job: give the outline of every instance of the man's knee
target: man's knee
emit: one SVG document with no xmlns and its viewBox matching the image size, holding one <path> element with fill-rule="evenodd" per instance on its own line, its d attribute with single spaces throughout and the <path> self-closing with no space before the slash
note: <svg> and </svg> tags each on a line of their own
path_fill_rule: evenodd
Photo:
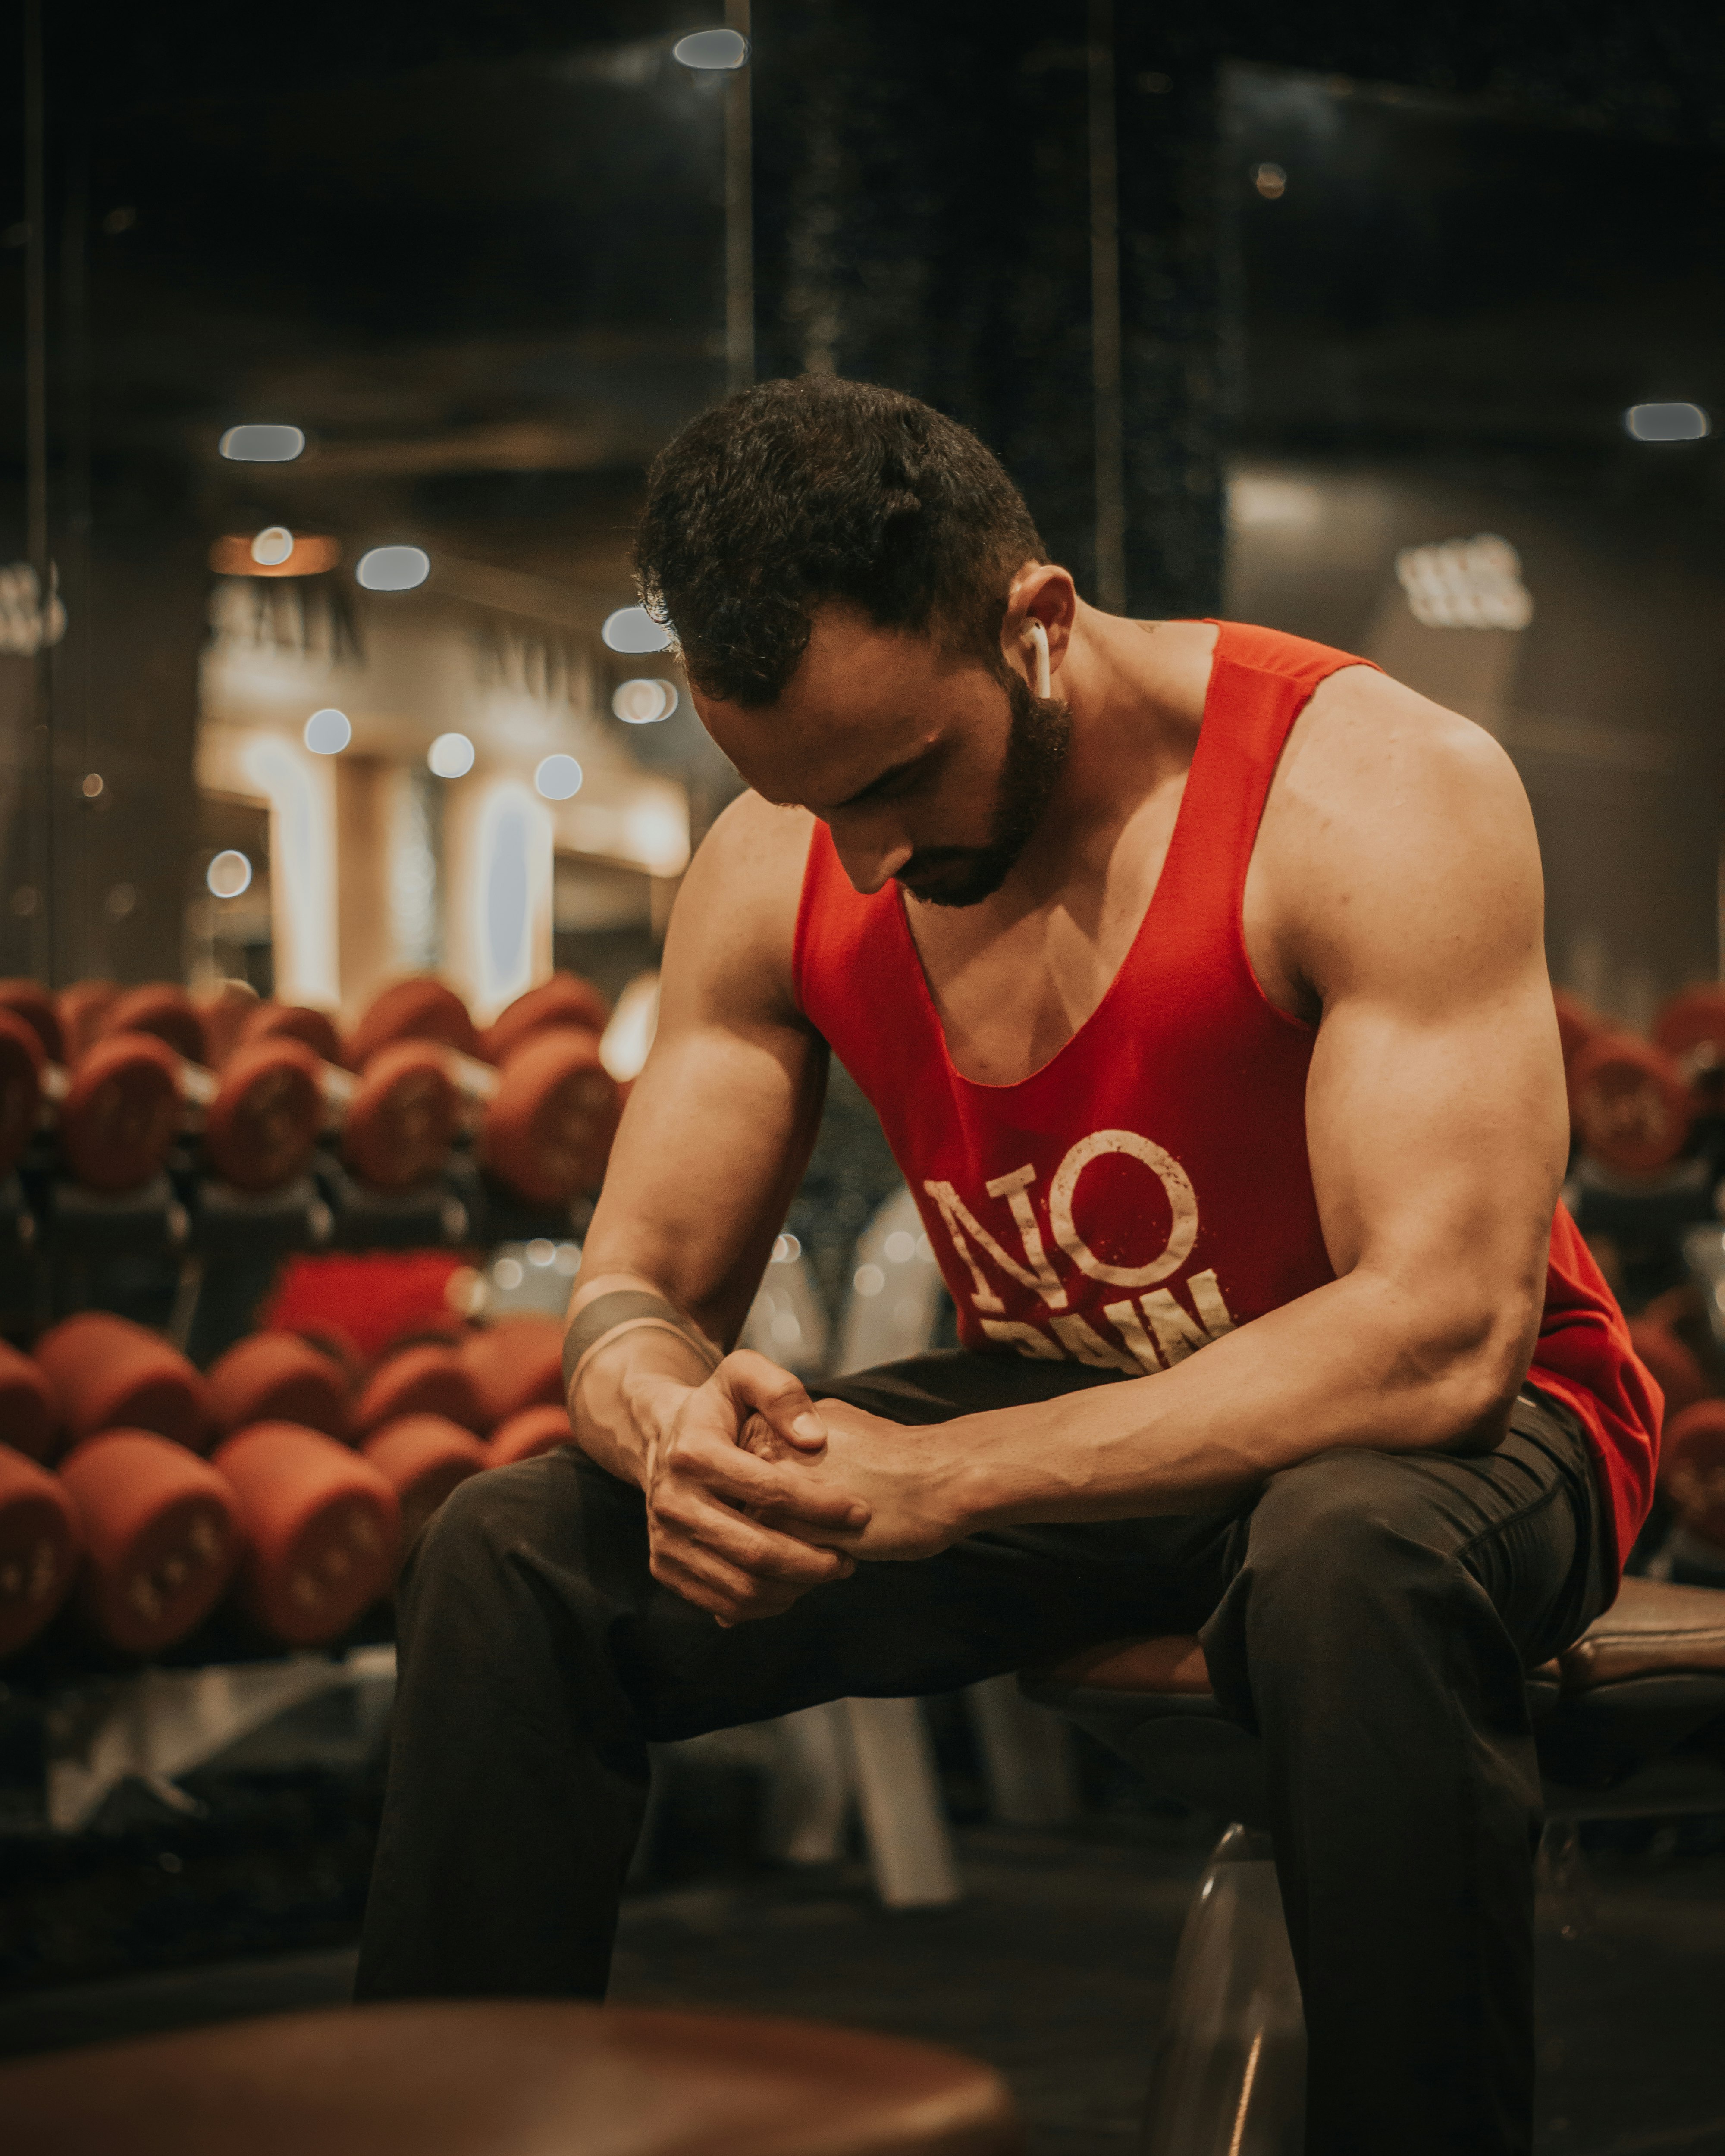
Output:
<svg viewBox="0 0 1725 2156">
<path fill-rule="evenodd" d="M 1352 1449 L 1323 1454 L 1270 1478 L 1249 1524 L 1247 1563 L 1256 1598 L 1273 1604 L 1277 1623 L 1329 1622 L 1350 1611 L 1363 1620 L 1416 1600 L 1440 1603 L 1464 1584 L 1464 1573 L 1434 1506 L 1433 1477 L 1418 1456 Z"/>
<path fill-rule="evenodd" d="M 620 1557 L 640 1532 L 640 1496 L 567 1449 L 475 1474 L 454 1489 L 428 1522 L 406 1554 L 400 1589 L 405 1614 L 426 1594 L 480 1600 L 511 1598 L 547 1571 L 583 1573 L 595 1550 Z"/>
</svg>

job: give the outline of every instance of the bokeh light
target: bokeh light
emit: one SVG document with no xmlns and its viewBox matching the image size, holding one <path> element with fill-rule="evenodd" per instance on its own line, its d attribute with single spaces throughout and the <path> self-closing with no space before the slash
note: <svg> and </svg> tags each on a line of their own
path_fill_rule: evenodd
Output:
<svg viewBox="0 0 1725 2156">
<path fill-rule="evenodd" d="M 252 540 L 249 551 L 252 562 L 262 567 L 276 567 L 286 562 L 294 551 L 293 534 L 287 527 L 277 525 L 260 530 Z"/>
<path fill-rule="evenodd" d="M 229 849 L 218 853 L 209 863 L 206 879 L 208 890 L 218 898 L 232 899 L 244 893 L 253 881 L 252 863 L 244 852 Z"/>
<path fill-rule="evenodd" d="M 627 724 L 639 725 L 655 723 L 670 716 L 677 707 L 678 696 L 675 685 L 660 679 L 634 678 L 620 684 L 614 694 L 611 705 L 615 716 Z"/>
<path fill-rule="evenodd" d="M 1625 429 L 1635 439 L 1649 442 L 1688 441 L 1704 438 L 1712 431 L 1709 414 L 1701 408 L 1687 402 L 1646 403 L 1632 406 L 1623 414 Z"/>
<path fill-rule="evenodd" d="M 270 463 L 292 461 L 304 451 L 306 438 L 299 428 L 286 424 L 251 424 L 231 427 L 219 438 L 218 454 L 229 460 Z"/>
<path fill-rule="evenodd" d="M 613 650 L 631 654 L 654 652 L 666 649 L 672 640 L 669 629 L 655 620 L 642 606 L 633 606 L 614 610 L 604 621 L 601 632 L 603 643 Z"/>
<path fill-rule="evenodd" d="M 352 726 L 346 714 L 334 707 L 326 707 L 313 713 L 306 721 L 302 737 L 306 748 L 313 753 L 326 756 L 338 754 L 349 746 L 352 738 Z"/>
<path fill-rule="evenodd" d="M 475 755 L 474 744 L 468 737 L 458 731 L 440 734 L 432 742 L 427 754 L 427 762 L 434 775 L 450 780 L 465 776 L 473 768 Z"/>
<path fill-rule="evenodd" d="M 750 49 L 748 41 L 739 33 L 730 28 L 718 28 L 686 34 L 672 47 L 673 57 L 683 65 L 696 71 L 736 70 L 747 64 Z"/>
<path fill-rule="evenodd" d="M 580 790 L 583 778 L 582 767 L 573 757 L 564 753 L 557 753 L 544 758 L 538 766 L 535 776 L 536 789 L 543 798 L 557 801 L 567 800 Z"/>
<path fill-rule="evenodd" d="M 358 583 L 367 590 L 394 592 L 414 588 L 426 581 L 431 569 L 429 557 L 423 549 L 410 546 L 398 545 L 374 548 L 362 556 L 356 570 Z"/>
</svg>

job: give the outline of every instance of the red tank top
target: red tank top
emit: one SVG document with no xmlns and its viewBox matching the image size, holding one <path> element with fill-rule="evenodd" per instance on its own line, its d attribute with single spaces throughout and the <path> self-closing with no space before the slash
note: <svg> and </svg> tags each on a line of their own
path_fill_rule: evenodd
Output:
<svg viewBox="0 0 1725 2156">
<path fill-rule="evenodd" d="M 1307 1154 L 1303 1098 L 1316 1032 L 1268 1003 L 1248 963 L 1242 927 L 1242 891 L 1265 801 L 1286 733 L 1320 680 L 1358 659 L 1279 632 L 1220 624 L 1201 730 L 1164 866 L 1143 920 L 1119 972 L 1094 1012 L 1047 1064 L 1018 1083 L 995 1086 L 968 1080 L 953 1067 L 895 883 L 865 898 L 849 884 L 824 824 L 815 828 L 805 869 L 793 959 L 798 1004 L 870 1099 L 922 1214 L 969 1347 L 1151 1373 L 1332 1279 Z M 1620 1553 L 1627 1551 L 1650 1502 L 1661 1396 L 1632 1351 L 1622 1316 L 1568 1214 L 1559 1206 L 1553 1224 L 1544 1318 L 1529 1378 L 1574 1409 L 1594 1445 Z"/>
</svg>

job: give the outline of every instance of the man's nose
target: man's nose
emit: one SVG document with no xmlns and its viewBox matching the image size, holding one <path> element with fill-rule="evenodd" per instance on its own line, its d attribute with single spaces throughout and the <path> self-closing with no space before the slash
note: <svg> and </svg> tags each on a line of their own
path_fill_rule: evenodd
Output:
<svg viewBox="0 0 1725 2156">
<path fill-rule="evenodd" d="M 833 842 L 841 865 L 855 889 L 862 896 L 871 896 L 883 887 L 909 860 L 914 850 L 911 842 L 901 833 L 879 829 L 839 829 L 836 824 L 832 828 Z"/>
</svg>

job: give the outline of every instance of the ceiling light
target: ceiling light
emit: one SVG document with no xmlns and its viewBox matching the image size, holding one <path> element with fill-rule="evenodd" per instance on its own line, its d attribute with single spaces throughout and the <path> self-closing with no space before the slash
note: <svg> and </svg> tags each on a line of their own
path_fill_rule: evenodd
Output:
<svg viewBox="0 0 1725 2156">
<path fill-rule="evenodd" d="M 584 780 L 582 767 L 573 757 L 562 752 L 545 757 L 538 765 L 535 777 L 536 789 L 542 798 L 555 801 L 567 800 L 578 792 Z"/>
<path fill-rule="evenodd" d="M 425 583 L 431 567 L 428 556 L 423 549 L 410 546 L 390 546 L 371 549 L 361 557 L 355 573 L 361 586 L 374 591 L 395 592 L 413 588 Z"/>
<path fill-rule="evenodd" d="M 214 542 L 208 557 L 210 567 L 224 576 L 302 576 L 321 573 L 335 567 L 341 555 L 337 542 L 329 536 L 288 533 L 284 527 L 275 526 L 254 535 L 227 535 Z"/>
<path fill-rule="evenodd" d="M 352 738 L 352 726 L 347 716 L 337 708 L 326 707 L 313 713 L 306 721 L 302 737 L 305 747 L 313 753 L 326 756 L 338 754 L 348 747 Z"/>
<path fill-rule="evenodd" d="M 614 693 L 611 705 L 615 716 L 634 726 L 655 723 L 669 717 L 677 706 L 678 696 L 675 685 L 660 679 L 636 678 L 621 683 Z"/>
<path fill-rule="evenodd" d="M 1625 430 L 1635 439 L 1648 442 L 1686 441 L 1705 438 L 1711 431 L 1710 416 L 1699 406 L 1684 402 L 1639 403 L 1628 408 L 1622 417 Z"/>
<path fill-rule="evenodd" d="M 260 530 L 251 542 L 249 551 L 252 561 L 260 567 L 275 567 L 285 563 L 293 553 L 295 542 L 291 531 L 283 526 L 275 526 Z"/>
<path fill-rule="evenodd" d="M 427 754 L 428 765 L 435 776 L 451 780 L 466 775 L 473 767 L 475 753 L 472 741 L 462 732 L 452 732 L 439 735 L 432 742 Z"/>
<path fill-rule="evenodd" d="M 668 648 L 672 639 L 670 629 L 653 619 L 642 606 L 632 606 L 614 611 L 604 621 L 601 632 L 603 643 L 613 650 L 631 654 L 654 652 Z"/>
<path fill-rule="evenodd" d="M 206 880 L 210 893 L 220 899 L 232 899 L 244 893 L 249 886 L 253 879 L 252 865 L 245 854 L 236 850 L 226 850 L 217 854 L 208 865 Z"/>
<path fill-rule="evenodd" d="M 673 57 L 683 65 L 696 71 L 737 70 L 747 64 L 751 51 L 748 40 L 734 29 L 718 28 L 694 33 L 680 38 L 672 48 Z"/>
<path fill-rule="evenodd" d="M 218 444 L 219 454 L 230 460 L 273 463 L 290 461 L 300 456 L 305 446 L 305 436 L 300 429 L 288 424 L 253 424 L 231 427 L 221 436 Z"/>
</svg>

